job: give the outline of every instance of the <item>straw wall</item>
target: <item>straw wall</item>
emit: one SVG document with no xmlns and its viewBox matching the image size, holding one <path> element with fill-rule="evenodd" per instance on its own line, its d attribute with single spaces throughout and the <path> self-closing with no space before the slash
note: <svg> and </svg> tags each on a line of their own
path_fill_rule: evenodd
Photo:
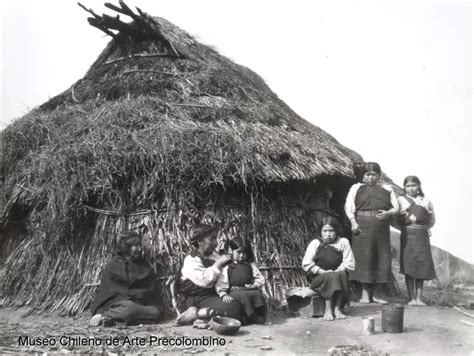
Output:
<svg viewBox="0 0 474 356">
<path fill-rule="evenodd" d="M 146 254 L 160 277 L 159 282 L 163 295 L 163 301 L 168 309 L 172 310 L 171 295 L 173 278 L 185 255 L 189 250 L 188 236 L 193 225 L 198 222 L 216 224 L 220 227 L 219 239 L 222 243 L 238 230 L 252 240 L 257 260 L 268 280 L 264 289 L 267 294 L 276 298 L 282 298 L 285 287 L 305 284 L 305 276 L 299 268 L 307 243 L 316 236 L 317 224 L 323 216 L 334 213 L 330 207 L 330 190 L 327 186 L 295 184 L 276 189 L 267 189 L 263 192 L 246 193 L 242 191 L 231 194 L 220 192 L 216 200 L 205 205 L 182 209 L 177 206 L 159 210 L 145 210 L 123 215 L 113 211 L 86 207 L 74 239 L 65 238 L 61 241 L 48 241 L 47 236 L 41 236 L 29 230 L 7 260 L 7 275 L 4 291 L 4 304 L 13 306 L 32 305 L 37 311 L 48 310 L 68 314 L 82 313 L 93 299 L 97 290 L 102 270 L 112 254 L 117 243 L 116 239 L 120 232 L 126 229 L 139 231 L 142 235 Z"/>
</svg>

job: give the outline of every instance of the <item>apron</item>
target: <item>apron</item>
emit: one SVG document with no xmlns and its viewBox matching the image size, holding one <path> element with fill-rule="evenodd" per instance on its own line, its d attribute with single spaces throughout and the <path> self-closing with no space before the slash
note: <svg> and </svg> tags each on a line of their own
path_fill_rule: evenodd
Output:
<svg viewBox="0 0 474 356">
<path fill-rule="evenodd" d="M 375 217 L 379 210 L 388 210 L 392 208 L 390 197 L 390 192 L 379 185 L 372 186 L 366 185 L 362 185 L 358 190 L 355 198 L 356 212 L 356 218 L 361 230 L 360 234 L 352 236 L 352 248 L 356 263 L 355 270 L 349 272 L 350 279 L 364 283 L 385 283 L 389 282 L 391 274 L 390 228 L 389 219 L 385 220 L 380 220 Z"/>
<path fill-rule="evenodd" d="M 230 289 L 229 295 L 241 304 L 246 317 L 249 320 L 255 314 L 264 316 L 266 311 L 266 302 L 262 293 L 258 290 L 248 290 L 243 288 L 241 289 Z M 229 287 L 235 286 L 242 287 L 248 284 L 254 284 L 254 278 L 251 265 L 247 263 L 237 263 L 229 265 L 228 270 Z"/>
<path fill-rule="evenodd" d="M 247 284 L 254 284 L 254 279 L 253 275 L 252 268 L 249 264 L 245 263 L 231 263 L 228 268 L 228 274 L 229 286 L 244 286 Z"/>
<path fill-rule="evenodd" d="M 402 197 L 410 203 L 410 207 L 406 210 L 408 214 L 416 216 L 416 222 L 402 227 L 401 232 L 400 273 L 405 274 L 417 279 L 427 280 L 436 279 L 436 275 L 432 256 L 428 224 L 430 220 L 431 216 L 430 212 L 425 208 L 416 204 L 412 197 L 406 196 Z"/>
<path fill-rule="evenodd" d="M 340 271 L 336 272 L 330 272 L 318 275 L 307 274 L 308 278 L 311 281 L 310 288 L 317 292 L 324 299 L 330 299 L 335 293 L 339 291 L 343 293 L 347 300 L 349 300 L 349 284 L 347 274 L 345 271 Z M 325 270 L 336 270 L 340 265 L 342 263 L 343 257 L 342 251 L 337 250 L 332 246 L 321 241 L 315 254 L 314 261 L 317 266 Z"/>
</svg>

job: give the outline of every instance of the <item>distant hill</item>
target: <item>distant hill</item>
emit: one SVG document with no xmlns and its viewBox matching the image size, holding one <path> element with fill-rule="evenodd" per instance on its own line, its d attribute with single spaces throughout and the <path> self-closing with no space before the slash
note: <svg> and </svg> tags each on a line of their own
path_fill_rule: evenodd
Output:
<svg viewBox="0 0 474 356">
<path fill-rule="evenodd" d="M 4 179 L 3 168 L 4 170 L 3 161 L 3 133 L 1 129 L 0 132 L 0 218 L 3 216 L 5 204 L 6 204 L 5 194 L 4 187 Z"/>
<path fill-rule="evenodd" d="M 439 281 L 442 283 L 453 282 L 460 282 L 468 284 L 474 284 L 474 265 L 467 262 L 457 257 L 442 249 L 432 245 L 432 253 L 437 276 Z M 399 261 L 400 251 L 400 233 L 397 231 L 391 231 L 391 243 L 395 250 L 396 260 Z"/>
</svg>

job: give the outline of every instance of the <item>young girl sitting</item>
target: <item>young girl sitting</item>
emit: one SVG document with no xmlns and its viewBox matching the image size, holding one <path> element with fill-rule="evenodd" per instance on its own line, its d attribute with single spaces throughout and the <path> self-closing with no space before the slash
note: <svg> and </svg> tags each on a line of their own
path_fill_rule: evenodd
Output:
<svg viewBox="0 0 474 356">
<path fill-rule="evenodd" d="M 401 224 L 401 236 L 400 273 L 405 274 L 405 278 L 409 300 L 409 305 L 415 305 L 422 306 L 426 305 L 422 302 L 422 293 L 424 280 L 431 280 L 436 278 L 430 243 L 430 233 L 429 229 L 433 227 L 435 223 L 435 217 L 432 203 L 424 194 L 421 188 L 421 181 L 415 176 L 407 176 L 403 182 L 405 194 L 399 197 Z"/>
<path fill-rule="evenodd" d="M 311 283 L 311 289 L 317 292 L 325 301 L 325 311 L 323 319 L 329 321 L 336 319 L 345 319 L 346 317 L 342 312 L 342 308 L 349 299 L 350 294 L 348 272 L 354 270 L 355 262 L 353 254 L 348 240 L 340 236 L 342 230 L 339 221 L 332 217 L 327 217 L 322 220 L 320 232 L 322 239 L 314 239 L 308 246 L 303 260 L 302 265 Z"/>
<path fill-rule="evenodd" d="M 235 300 L 241 303 L 245 313 L 244 324 L 254 323 L 263 324 L 266 322 L 267 314 L 267 309 L 266 302 L 263 295 L 259 289 L 265 284 L 265 279 L 256 265 L 254 256 L 251 245 L 248 240 L 240 237 L 235 237 L 228 243 L 232 254 L 232 263 L 225 267 L 216 282 L 216 291 L 225 303 L 230 303 Z"/>
</svg>

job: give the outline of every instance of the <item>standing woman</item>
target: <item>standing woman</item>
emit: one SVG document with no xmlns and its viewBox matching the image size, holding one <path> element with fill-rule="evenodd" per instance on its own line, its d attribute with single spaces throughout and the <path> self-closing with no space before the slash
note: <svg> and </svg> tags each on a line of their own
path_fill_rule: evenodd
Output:
<svg viewBox="0 0 474 356">
<path fill-rule="evenodd" d="M 403 182 L 405 194 L 404 196 L 399 197 L 401 224 L 401 242 L 400 265 L 400 273 L 405 274 L 405 278 L 409 300 L 409 305 L 415 305 L 422 306 L 426 305 L 422 302 L 422 293 L 424 280 L 431 280 L 436 278 L 436 275 L 431 250 L 429 229 L 433 227 L 435 223 L 435 218 L 433 206 L 431 202 L 424 194 L 421 188 L 421 183 L 418 177 L 414 176 L 407 176 Z"/>
<path fill-rule="evenodd" d="M 381 169 L 379 164 L 374 162 L 368 162 L 364 164 L 362 182 L 353 185 L 350 189 L 346 200 L 345 211 L 351 223 L 351 229 L 353 234 L 352 243 L 352 249 L 355 257 L 356 265 L 355 270 L 350 272 L 350 279 L 361 283 L 362 291 L 361 303 L 367 303 L 374 302 L 384 304 L 388 301 L 374 295 L 374 288 L 390 281 L 391 270 L 390 231 L 390 218 L 398 213 L 399 207 L 397 198 L 392 188 L 388 185 L 383 185 L 379 183 L 381 175 Z"/>
</svg>

